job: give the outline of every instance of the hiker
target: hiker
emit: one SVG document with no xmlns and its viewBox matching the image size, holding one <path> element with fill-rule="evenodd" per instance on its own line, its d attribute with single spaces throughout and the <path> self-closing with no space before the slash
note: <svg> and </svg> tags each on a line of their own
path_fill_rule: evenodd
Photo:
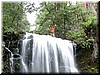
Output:
<svg viewBox="0 0 100 75">
<path fill-rule="evenodd" d="M 50 34 L 51 36 L 55 37 L 55 35 L 56 23 L 55 26 L 51 28 L 49 24 Z"/>
</svg>

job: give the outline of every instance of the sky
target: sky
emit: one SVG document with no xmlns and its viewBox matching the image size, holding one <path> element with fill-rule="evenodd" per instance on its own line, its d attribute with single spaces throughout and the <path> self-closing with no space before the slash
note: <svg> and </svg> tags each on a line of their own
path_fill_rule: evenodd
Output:
<svg viewBox="0 0 100 75">
<path fill-rule="evenodd" d="M 35 25 L 35 21 L 37 17 L 36 13 L 37 14 L 40 12 L 36 11 L 38 12 L 35 11 L 31 13 L 26 13 L 27 17 L 28 22 L 29 20 L 30 26 L 31 24 L 30 31 L 31 31 L 35 30 L 36 26 L 32 26 Z M 37 1 L 33 2 L 35 1 L 30 1 L 33 3 L 34 2 L 36 4 L 33 6 L 37 7 L 41 6 L 39 5 L 40 3 L 40 1 Z"/>
<path fill-rule="evenodd" d="M 36 13 L 40 13 L 39 12 L 35 12 L 37 11 L 30 13 L 26 13 L 27 17 L 27 19 L 31 25 L 35 24 L 36 16 L 37 18 Z M 33 6 L 38 7 L 39 7 L 39 5 L 40 1 L 37 1 L 33 2 L 35 1 L 30 1 L 33 3 L 34 2 L 36 4 Z"/>
<path fill-rule="evenodd" d="M 31 13 L 26 13 L 27 17 L 28 22 L 29 20 L 30 25 L 31 25 L 35 24 L 36 16 L 36 12 L 32 12 L 34 13 L 29 14 Z"/>
</svg>

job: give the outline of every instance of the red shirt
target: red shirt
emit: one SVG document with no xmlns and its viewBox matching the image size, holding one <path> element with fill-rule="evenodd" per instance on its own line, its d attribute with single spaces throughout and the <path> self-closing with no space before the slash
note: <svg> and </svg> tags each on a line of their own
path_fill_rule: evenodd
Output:
<svg viewBox="0 0 100 75">
<path fill-rule="evenodd" d="M 52 27 L 54 28 L 50 28 L 50 32 L 53 33 L 54 33 L 56 26 Z"/>
</svg>

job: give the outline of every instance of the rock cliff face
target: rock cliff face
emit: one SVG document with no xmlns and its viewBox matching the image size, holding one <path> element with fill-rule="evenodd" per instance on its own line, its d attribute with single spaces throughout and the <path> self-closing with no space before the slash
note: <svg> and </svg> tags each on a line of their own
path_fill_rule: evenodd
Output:
<svg viewBox="0 0 100 75">
<path fill-rule="evenodd" d="M 23 36 L 25 33 L 23 32 L 17 32 L 19 33 L 12 32 L 14 33 L 8 32 L 8 33 L 4 33 L 2 37 L 3 38 L 2 41 L 2 62 L 3 60 L 2 65 L 3 65 L 2 69 L 2 73 L 10 73 L 11 69 L 10 71 L 10 65 L 9 60 L 10 62 L 9 58 L 10 56 L 10 52 L 6 50 L 9 49 L 13 54 L 20 53 L 21 46 L 20 48 L 21 44 L 21 40 Z M 15 56 L 16 58 L 16 55 Z"/>
<path fill-rule="evenodd" d="M 79 50 L 76 57 L 77 60 L 76 61 L 77 61 L 77 67 L 79 68 L 81 73 L 99 73 L 99 56 L 98 53 L 95 53 L 94 48 L 93 47 L 95 44 L 93 44 L 93 46 L 91 47 L 91 49 L 83 49 L 83 48 L 77 48 L 77 50 Z M 97 52 L 97 50 L 96 51 Z M 97 54 L 95 55 L 95 54 Z"/>
</svg>

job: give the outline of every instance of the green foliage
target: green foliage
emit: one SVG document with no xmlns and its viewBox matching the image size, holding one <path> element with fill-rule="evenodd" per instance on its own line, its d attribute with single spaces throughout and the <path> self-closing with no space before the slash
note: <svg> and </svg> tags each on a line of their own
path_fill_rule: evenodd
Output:
<svg viewBox="0 0 100 75">
<path fill-rule="evenodd" d="M 28 28 L 29 23 L 26 19 L 25 16 L 26 18 L 24 11 L 23 12 L 23 7 L 22 2 L 2 2 L 3 16 L 2 15 L 3 21 L 3 33 L 8 32 L 13 32 L 24 31 L 25 29 L 29 30 L 29 26 Z"/>
<path fill-rule="evenodd" d="M 93 26 L 95 19 L 96 21 L 96 16 L 92 16 L 88 17 L 87 21 L 81 23 L 84 28 L 91 28 Z"/>
<path fill-rule="evenodd" d="M 80 28 L 80 29 L 77 30 L 77 29 L 73 31 L 69 31 L 68 30 L 67 35 L 70 35 L 67 37 L 74 39 L 75 39 L 85 36 L 84 33 L 84 29 Z"/>
<path fill-rule="evenodd" d="M 72 40 L 78 44 L 83 48 L 90 48 L 94 41 L 93 37 L 88 38 L 85 34 L 84 29 L 82 28 L 72 31 L 69 31 L 67 34 L 68 37 L 66 37 L 71 39 L 69 40 Z"/>
<path fill-rule="evenodd" d="M 91 32 L 95 29 L 93 28 L 97 25 L 96 21 L 97 20 L 95 15 L 94 17 L 94 12 L 90 9 L 86 10 L 88 9 L 83 8 L 82 4 L 81 3 L 77 3 L 75 6 L 70 4 L 71 5 L 67 6 L 67 2 L 65 3 L 59 3 L 47 2 L 43 2 L 42 4 L 41 2 L 40 13 L 38 15 L 36 22 L 37 26 L 36 31 L 36 33 L 43 34 L 49 34 L 49 31 L 48 26 L 51 25 L 51 28 L 55 23 L 57 26 L 57 30 L 56 28 L 58 35 L 57 33 L 58 37 L 62 38 L 66 38 L 74 41 L 78 44 L 81 45 L 82 48 L 90 48 L 91 44 L 92 44 L 95 37 L 91 35 Z M 89 40 L 91 41 L 88 41 Z"/>
</svg>

